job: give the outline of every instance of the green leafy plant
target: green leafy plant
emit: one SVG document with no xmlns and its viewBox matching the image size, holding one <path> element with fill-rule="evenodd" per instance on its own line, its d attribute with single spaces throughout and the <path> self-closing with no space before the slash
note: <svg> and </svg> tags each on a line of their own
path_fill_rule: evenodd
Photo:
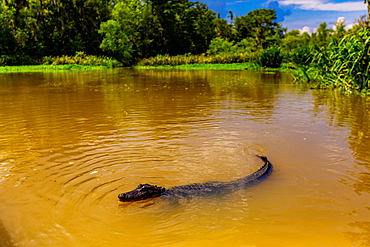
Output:
<svg viewBox="0 0 370 247">
<path fill-rule="evenodd" d="M 262 67 L 275 68 L 279 68 L 283 61 L 284 57 L 279 47 L 274 46 L 263 50 L 260 53 L 257 57 L 256 59 L 258 64 Z"/>
<path fill-rule="evenodd" d="M 322 81 L 321 86 L 341 87 L 348 91 L 362 91 L 370 88 L 370 30 L 364 29 L 354 34 L 351 33 L 347 35 L 340 41 L 334 40 L 327 48 L 319 50 L 316 55 L 313 62 L 314 62 L 315 68 L 319 73 Z"/>
</svg>

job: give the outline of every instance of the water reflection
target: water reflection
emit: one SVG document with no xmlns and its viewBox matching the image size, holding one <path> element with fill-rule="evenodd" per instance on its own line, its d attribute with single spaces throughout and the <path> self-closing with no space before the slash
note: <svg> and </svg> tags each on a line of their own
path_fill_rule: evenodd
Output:
<svg viewBox="0 0 370 247">
<path fill-rule="evenodd" d="M 2 222 L 0 220 L 0 246 L 9 247 L 13 246 L 12 240 L 7 230 L 4 226 Z"/>
<path fill-rule="evenodd" d="M 348 138 L 348 142 L 355 158 L 357 164 L 356 169 L 348 172 L 356 179 L 352 179 L 349 181 L 343 181 L 353 187 L 355 192 L 359 194 L 363 192 L 370 193 L 370 149 L 368 148 L 370 145 L 370 100 L 366 98 L 362 98 L 357 96 L 344 96 L 338 92 L 335 91 L 331 94 L 326 94 L 323 92 L 318 91 L 317 94 L 316 107 L 327 107 L 329 114 L 330 112 L 329 120 L 329 124 L 340 127 L 345 126 L 349 128 L 350 132 Z"/>
<path fill-rule="evenodd" d="M 370 246 L 370 222 L 366 221 L 357 221 L 349 224 L 351 226 L 359 230 L 360 231 L 352 232 L 348 232 L 347 235 L 350 240 L 353 244 L 355 246 L 362 246 L 360 247 Z"/>
<path fill-rule="evenodd" d="M 140 246 L 150 243 L 154 246 L 209 246 L 214 244 L 269 246 L 350 246 L 354 244 L 367 244 L 368 229 L 369 173 L 369 101 L 355 96 L 344 96 L 332 91 L 308 91 L 302 86 L 293 84 L 289 75 L 284 73 L 268 74 L 245 71 L 171 71 L 118 69 L 101 71 L 10 74 L 0 75 L 0 200 L 1 221 L 0 236 L 9 236 L 17 246 L 113 246 L 117 245 Z M 260 166 L 260 162 L 254 158 L 254 154 L 267 154 L 277 168 L 270 178 L 258 186 L 221 196 L 180 200 L 176 204 L 159 199 L 122 206 L 117 201 L 118 193 L 133 189 L 140 183 L 149 183 L 167 187 L 207 181 L 230 181 L 244 176 Z"/>
</svg>

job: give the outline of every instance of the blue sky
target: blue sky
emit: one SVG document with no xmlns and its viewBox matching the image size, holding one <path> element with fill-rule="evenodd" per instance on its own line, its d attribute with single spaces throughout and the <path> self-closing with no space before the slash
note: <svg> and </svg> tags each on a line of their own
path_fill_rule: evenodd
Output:
<svg viewBox="0 0 370 247">
<path fill-rule="evenodd" d="M 232 11 L 234 15 L 242 16 L 255 9 L 262 8 L 272 8 L 277 11 L 278 21 L 281 21 L 283 27 L 287 27 L 288 30 L 301 29 L 306 26 L 313 30 L 318 27 L 321 22 L 326 22 L 330 28 L 332 27 L 339 17 L 344 17 L 347 25 L 354 24 L 352 23 L 362 15 L 367 15 L 367 6 L 363 0 L 357 0 L 353 1 L 345 0 L 200 0 L 208 5 L 208 7 L 218 13 L 221 13 L 221 17 L 226 18 L 228 11 Z"/>
</svg>

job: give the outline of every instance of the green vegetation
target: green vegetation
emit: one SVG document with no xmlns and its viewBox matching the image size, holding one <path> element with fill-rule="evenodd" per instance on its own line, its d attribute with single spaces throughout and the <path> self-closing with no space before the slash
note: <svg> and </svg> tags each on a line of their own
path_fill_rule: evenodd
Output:
<svg viewBox="0 0 370 247">
<path fill-rule="evenodd" d="M 277 22 L 275 9 L 256 9 L 243 16 L 234 17 L 233 13 L 229 12 L 230 23 L 223 19 L 204 4 L 187 0 L 65 0 L 0 0 L 0 66 L 27 65 L 71 65 L 112 67 L 123 66 L 176 66 L 196 68 L 219 64 L 241 63 L 249 68 L 286 68 L 295 69 L 294 77 L 298 80 L 317 82 L 321 88 L 330 87 L 341 88 L 350 92 L 359 92 L 364 95 L 370 94 L 369 71 L 370 1 L 363 1 L 369 8 L 369 16 L 361 17 L 351 30 L 345 30 L 345 24 L 340 22 L 335 24 L 335 29 L 329 29 L 326 23 L 321 23 L 315 34 L 301 33 L 297 30 L 288 31 Z M 9 69 L 5 67 L 2 71 Z"/>
<path fill-rule="evenodd" d="M 117 67 L 122 66 L 122 63 L 121 63 L 114 59 L 107 57 L 103 56 L 99 56 L 87 55 L 83 52 L 75 52 L 77 53 L 73 56 L 68 56 L 64 55 L 59 57 L 53 57 L 49 56 L 43 57 L 42 62 L 45 65 L 58 65 L 71 64 L 87 66 L 96 66 L 113 67 Z"/>
<path fill-rule="evenodd" d="M 224 53 L 222 54 L 208 55 L 204 54 L 198 55 L 192 55 L 190 54 L 174 56 L 164 55 L 158 55 L 154 57 L 147 59 L 143 59 L 137 64 L 140 66 L 157 66 L 168 65 L 173 66 L 187 64 L 220 64 L 241 63 L 250 62 L 251 58 L 248 53 Z"/>
<path fill-rule="evenodd" d="M 81 70 L 102 69 L 106 69 L 106 67 L 102 66 L 92 66 L 80 65 L 71 64 L 67 65 L 32 65 L 12 66 L 8 66 L 0 67 L 0 73 L 24 72 L 28 72 L 47 71 L 58 71 L 77 70 Z"/>
<path fill-rule="evenodd" d="M 317 72 L 319 72 L 321 80 L 320 86 L 340 87 L 348 91 L 358 91 L 365 94 L 370 94 L 370 30 L 366 29 L 358 32 L 345 35 L 344 38 L 339 41 L 335 40 L 316 54 L 315 58 L 313 63 Z"/>
<path fill-rule="evenodd" d="M 151 66 L 136 66 L 137 68 L 144 69 L 151 69 L 155 68 L 156 69 L 174 69 L 195 70 L 242 70 L 251 69 L 255 70 L 260 68 L 255 64 L 253 63 L 241 63 L 221 64 L 201 64 L 198 63 L 194 64 L 184 64 L 172 66 L 171 65 Z"/>
</svg>

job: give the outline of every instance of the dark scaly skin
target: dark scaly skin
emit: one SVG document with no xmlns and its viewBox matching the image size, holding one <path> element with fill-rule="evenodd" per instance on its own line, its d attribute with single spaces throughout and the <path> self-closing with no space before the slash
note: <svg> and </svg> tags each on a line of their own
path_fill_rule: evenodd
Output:
<svg viewBox="0 0 370 247">
<path fill-rule="evenodd" d="M 268 176 L 272 171 L 272 165 L 265 156 L 256 156 L 266 163 L 255 172 L 247 176 L 233 181 L 227 182 L 220 182 L 216 181 L 201 183 L 196 183 L 187 185 L 171 187 L 172 188 L 167 189 L 158 186 L 147 184 L 141 184 L 135 189 L 126 193 L 122 193 L 118 195 L 119 200 L 124 202 L 135 201 L 143 200 L 155 197 L 163 196 L 164 197 L 183 197 L 195 195 L 206 195 L 211 194 L 224 193 L 255 184 L 259 182 Z"/>
</svg>

